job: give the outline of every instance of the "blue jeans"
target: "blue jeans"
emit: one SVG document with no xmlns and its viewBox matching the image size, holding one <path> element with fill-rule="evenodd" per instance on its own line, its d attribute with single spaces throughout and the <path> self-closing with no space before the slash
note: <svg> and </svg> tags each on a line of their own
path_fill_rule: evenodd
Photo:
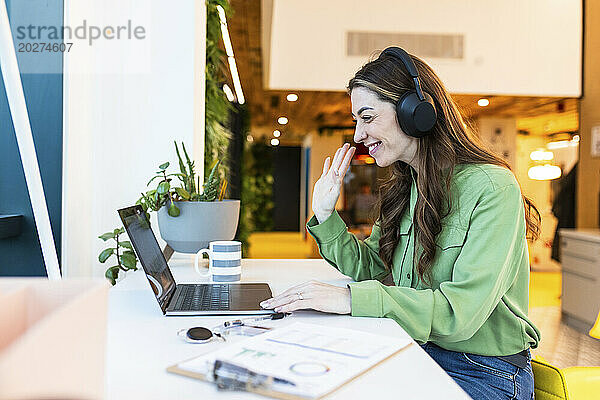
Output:
<svg viewBox="0 0 600 400">
<path fill-rule="evenodd" d="M 527 367 L 523 369 L 496 357 L 457 352 L 446 350 L 432 343 L 425 343 L 422 347 L 456 382 L 469 396 L 476 400 L 492 400 L 505 399 L 532 400 L 534 396 L 534 380 L 529 356 Z"/>
</svg>

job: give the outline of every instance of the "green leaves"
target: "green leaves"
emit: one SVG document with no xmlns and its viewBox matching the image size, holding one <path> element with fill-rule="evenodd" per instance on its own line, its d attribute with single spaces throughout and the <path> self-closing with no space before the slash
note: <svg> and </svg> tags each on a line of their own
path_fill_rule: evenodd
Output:
<svg viewBox="0 0 600 400">
<path fill-rule="evenodd" d="M 148 181 L 147 186 L 149 186 L 155 179 L 159 178 L 163 178 L 163 176 L 159 174 L 155 176 Z"/>
<path fill-rule="evenodd" d="M 184 163 L 182 158 L 176 141 L 174 141 L 174 143 L 178 160 L 180 171 L 180 172 L 184 178 L 188 176 L 189 174 Z M 183 181 L 185 185 L 185 180 L 183 180 Z"/>
<path fill-rule="evenodd" d="M 183 185 L 183 189 L 184 189 L 192 196 L 196 193 L 195 178 L 194 162 L 190 158 L 185 147 L 184 141 L 181 144 L 182 148 L 185 159 L 185 163 L 178 147 L 177 142 L 174 141 L 175 148 L 178 160 L 180 171 L 177 175 Z"/>
<path fill-rule="evenodd" d="M 160 195 L 164 195 L 168 193 L 170 189 L 170 183 L 167 181 L 163 181 L 158 185 L 157 192 Z"/>
<path fill-rule="evenodd" d="M 175 191 L 182 199 L 186 200 L 190 200 L 191 196 L 189 192 L 183 188 L 177 187 L 173 189 L 175 190 Z"/>
<path fill-rule="evenodd" d="M 105 241 L 106 241 L 115 237 L 114 233 L 112 232 L 107 232 L 97 237 Z"/>
<path fill-rule="evenodd" d="M 99 254 L 98 259 L 100 263 L 105 263 L 111 256 L 115 255 L 117 260 L 118 265 L 112 266 L 105 271 L 105 277 L 110 281 L 112 285 L 116 285 L 116 279 L 118 278 L 120 270 L 124 271 L 129 270 L 137 270 L 137 259 L 130 241 L 126 240 L 121 241 L 119 238 L 126 230 L 122 227 L 121 228 L 117 228 L 98 237 L 105 241 L 111 239 L 116 242 L 116 247 L 110 247 L 105 249 Z M 146 221 L 145 214 L 138 216 Z"/>
<path fill-rule="evenodd" d="M 137 260 L 135 254 L 131 251 L 125 251 L 120 257 L 120 261 L 122 265 L 123 266 L 127 269 L 138 269 L 136 268 Z"/>
<path fill-rule="evenodd" d="M 167 169 L 171 163 L 167 162 L 160 165 L 157 174 L 149 180 L 148 186 L 160 178 L 156 189 L 148 190 L 135 203 L 141 205 L 144 211 L 150 210 L 157 211 L 163 206 L 167 206 L 168 215 L 172 217 L 176 217 L 180 215 L 180 209 L 173 203 L 176 201 L 214 201 L 218 198 L 220 185 L 219 167 L 222 163 L 217 159 L 211 167 L 211 171 L 203 187 L 203 194 L 198 193 L 196 183 L 196 175 L 194 169 L 194 162 L 190 157 L 185 146 L 185 143 L 181 143 L 182 153 L 176 141 L 174 143 L 179 165 L 180 172 L 176 173 L 167 174 Z M 172 177 L 176 177 L 181 182 L 181 186 L 174 187 L 171 182 Z"/>
<path fill-rule="evenodd" d="M 221 162 L 218 159 L 212 168 L 208 178 L 206 182 L 203 186 L 204 187 L 204 191 L 200 199 L 202 201 L 214 201 L 217 197 L 220 184 L 220 178 L 217 172 L 217 169 Z"/>
<path fill-rule="evenodd" d="M 106 262 L 107 259 L 113 254 L 116 249 L 117 248 L 107 248 L 100 253 L 98 257 L 99 262 L 102 263 Z"/>
<path fill-rule="evenodd" d="M 105 277 L 110 281 L 113 286 L 116 284 L 116 280 L 118 276 L 120 270 L 119 265 L 108 268 L 105 273 Z"/>
<path fill-rule="evenodd" d="M 186 184 L 187 182 L 186 189 L 191 193 L 195 193 L 196 191 L 195 180 L 195 172 L 194 170 L 195 164 L 190 158 L 185 147 L 185 145 L 183 141 L 182 144 L 182 148 L 185 156 L 189 174 L 188 173 Z"/>
<path fill-rule="evenodd" d="M 168 214 L 172 217 L 177 217 L 180 215 L 180 211 L 178 207 L 176 206 L 174 202 L 172 202 L 169 207 L 168 210 Z"/>
</svg>

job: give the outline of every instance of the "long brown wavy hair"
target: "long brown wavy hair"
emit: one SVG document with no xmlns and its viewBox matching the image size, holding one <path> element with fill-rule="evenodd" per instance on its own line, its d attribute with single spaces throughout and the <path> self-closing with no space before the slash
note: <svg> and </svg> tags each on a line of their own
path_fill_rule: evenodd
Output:
<svg viewBox="0 0 600 400">
<path fill-rule="evenodd" d="M 417 187 L 418 195 L 413 218 L 416 239 L 423 249 L 418 261 L 417 272 L 420 279 L 425 282 L 430 282 L 432 265 L 436 252 L 436 238 L 442 229 L 442 220 L 453 210 L 449 194 L 452 175 L 444 172 L 449 167 L 451 172 L 456 164 L 492 164 L 511 169 L 507 162 L 495 154 L 484 145 L 474 131 L 464 121 L 459 109 L 434 71 L 423 60 L 411 55 L 419 74 L 422 88 L 434 98 L 437 114 L 437 121 L 430 134 L 419 139 L 416 157 L 418 161 Z M 393 164 L 391 176 L 381 185 L 379 192 L 379 223 L 382 234 L 379 243 L 379 255 L 389 269 L 392 267 L 393 255 L 400 239 L 400 220 L 409 203 L 411 186 L 411 167 L 403 161 L 397 161 Z M 383 56 L 366 63 L 349 82 L 348 89 L 349 93 L 356 87 L 363 87 L 372 91 L 383 101 L 395 104 L 406 91 L 414 89 L 414 83 L 399 60 L 389 56 Z M 533 203 L 523 195 L 526 219 L 527 237 L 533 240 L 538 239 L 541 220 L 539 212 Z"/>
</svg>

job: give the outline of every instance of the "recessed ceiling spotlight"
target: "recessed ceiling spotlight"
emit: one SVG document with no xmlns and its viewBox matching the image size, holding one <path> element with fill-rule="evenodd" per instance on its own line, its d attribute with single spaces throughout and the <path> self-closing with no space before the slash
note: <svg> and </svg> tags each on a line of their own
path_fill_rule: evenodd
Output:
<svg viewBox="0 0 600 400">
<path fill-rule="evenodd" d="M 578 145 L 578 142 L 571 142 L 567 140 L 561 140 L 559 141 L 549 142 L 546 147 L 550 150 L 554 150 L 562 148 L 566 148 L 570 146 L 571 144 Z"/>
<path fill-rule="evenodd" d="M 544 165 L 539 165 L 529 168 L 528 173 L 528 177 L 535 180 L 551 180 L 559 178 L 561 175 L 561 168 L 555 165 L 546 164 Z"/>
<path fill-rule="evenodd" d="M 284 116 L 282 116 L 278 118 L 278 123 L 282 125 L 284 125 L 288 123 L 288 118 Z"/>
<path fill-rule="evenodd" d="M 276 138 L 280 137 L 281 133 L 279 130 L 274 130 L 273 132 L 273 136 Z"/>
<path fill-rule="evenodd" d="M 482 98 L 478 100 L 477 104 L 481 107 L 485 107 L 489 105 L 490 103 L 490 101 L 486 98 Z"/>
<path fill-rule="evenodd" d="M 298 100 L 298 95 L 294 93 L 291 93 L 287 95 L 287 100 L 290 102 L 294 102 Z"/>
<path fill-rule="evenodd" d="M 554 156 L 553 152 L 540 148 L 530 153 L 530 159 L 534 161 L 548 161 L 552 160 Z"/>
<path fill-rule="evenodd" d="M 279 143 L 279 139 L 275 138 L 272 138 L 270 142 L 272 146 L 278 146 L 280 142 Z"/>
</svg>

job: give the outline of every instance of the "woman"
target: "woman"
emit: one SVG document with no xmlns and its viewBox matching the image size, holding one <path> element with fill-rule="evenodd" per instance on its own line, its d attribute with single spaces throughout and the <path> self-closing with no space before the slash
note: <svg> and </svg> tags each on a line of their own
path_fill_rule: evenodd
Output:
<svg viewBox="0 0 600 400">
<path fill-rule="evenodd" d="M 539 212 L 521 193 L 519 186 L 507 163 L 486 149 L 462 120 L 461 114 L 440 80 L 426 63 L 398 48 L 390 48 L 359 70 L 349 84 L 353 115 L 356 120 L 354 142 L 365 144 L 379 167 L 392 166 L 391 178 L 381 186 L 379 216 L 368 239 L 359 241 L 349 233 L 335 209 L 342 181 L 355 150 L 346 144 L 325 160 L 322 175 L 314 186 L 312 208 L 315 216 L 308 222 L 307 229 L 316 240 L 323 258 L 357 282 L 343 288 L 312 281 L 295 287 L 263 303 L 264 307 L 286 312 L 309 308 L 326 312 L 371 317 L 387 317 L 396 320 L 464 390 L 475 399 L 532 399 L 533 383 L 529 348 L 536 348 L 540 333 L 527 317 L 529 274 L 527 234 L 536 237 L 539 229 Z M 410 95 L 414 104 L 426 104 L 422 121 L 409 121 L 415 116 L 405 112 L 405 99 Z M 383 280 L 393 280 L 393 285 L 383 285 Z"/>
</svg>

